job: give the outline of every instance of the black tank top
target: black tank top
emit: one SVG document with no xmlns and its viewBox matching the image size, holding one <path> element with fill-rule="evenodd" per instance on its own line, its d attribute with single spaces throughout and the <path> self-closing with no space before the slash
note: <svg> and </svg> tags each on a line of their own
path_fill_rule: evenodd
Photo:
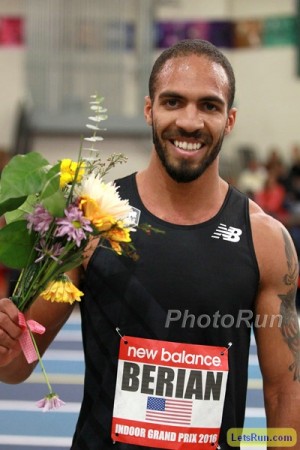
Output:
<svg viewBox="0 0 300 450">
<path fill-rule="evenodd" d="M 137 262 L 127 257 L 120 257 L 110 250 L 99 248 L 94 252 L 86 272 L 84 287 L 85 296 L 81 303 L 83 340 L 86 368 L 83 401 L 72 446 L 72 450 L 147 449 L 125 444 L 113 443 L 110 436 L 120 338 L 116 331 L 117 326 L 123 335 L 195 344 L 227 346 L 230 341 L 232 345 L 229 351 L 229 372 L 219 444 L 222 450 L 228 447 L 226 443 L 226 432 L 231 427 L 243 428 L 245 411 L 249 348 L 251 328 L 250 323 L 259 280 L 259 273 L 252 241 L 247 198 L 231 186 L 222 207 L 216 216 L 204 223 L 187 226 L 176 225 L 162 221 L 146 210 L 140 200 L 134 174 L 117 181 L 121 197 L 129 199 L 130 204 L 141 211 L 140 223 L 147 223 L 161 230 L 164 234 L 153 233 L 149 236 L 141 230 L 131 234 L 139 256 Z"/>
</svg>

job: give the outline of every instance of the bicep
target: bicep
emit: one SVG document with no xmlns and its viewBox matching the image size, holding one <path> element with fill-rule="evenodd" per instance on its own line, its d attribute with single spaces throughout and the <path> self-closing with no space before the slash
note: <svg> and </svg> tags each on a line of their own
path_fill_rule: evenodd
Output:
<svg viewBox="0 0 300 450">
<path fill-rule="evenodd" d="M 300 379 L 300 338 L 298 318 L 295 303 L 298 278 L 298 259 L 291 238 L 285 229 L 281 228 L 273 245 L 274 249 L 268 249 L 269 253 L 265 258 L 265 263 L 262 269 L 262 277 L 260 289 L 256 302 L 256 321 L 255 332 L 257 343 L 259 359 L 265 385 L 270 387 L 274 386 L 278 388 L 286 379 L 288 383 L 293 380 L 299 383 Z"/>
</svg>

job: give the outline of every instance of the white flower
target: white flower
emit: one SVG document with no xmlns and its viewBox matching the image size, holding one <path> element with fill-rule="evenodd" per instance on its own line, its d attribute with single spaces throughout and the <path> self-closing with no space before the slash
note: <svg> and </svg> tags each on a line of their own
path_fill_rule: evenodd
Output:
<svg viewBox="0 0 300 450">
<path fill-rule="evenodd" d="M 92 175 L 82 181 L 81 185 L 76 192 L 77 195 L 82 198 L 89 198 L 95 201 L 97 204 L 102 216 L 112 216 L 116 219 L 123 219 L 127 217 L 131 211 L 131 207 L 129 204 L 128 200 L 122 200 L 118 192 L 118 188 L 113 182 L 106 183 L 101 180 L 93 175 Z"/>
</svg>

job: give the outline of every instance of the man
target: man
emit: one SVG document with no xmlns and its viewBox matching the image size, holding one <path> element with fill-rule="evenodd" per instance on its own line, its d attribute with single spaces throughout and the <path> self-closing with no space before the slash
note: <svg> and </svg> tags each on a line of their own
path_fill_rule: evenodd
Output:
<svg viewBox="0 0 300 450">
<path fill-rule="evenodd" d="M 268 427 L 292 427 L 300 431 L 299 407 L 300 393 L 299 329 L 294 301 L 298 274 L 298 262 L 290 236 L 280 223 L 265 214 L 258 206 L 227 184 L 219 175 L 219 155 L 224 137 L 232 131 L 236 118 L 236 110 L 233 106 L 235 82 L 231 65 L 221 52 L 208 42 L 200 40 L 187 40 L 180 43 L 162 53 L 154 65 L 149 84 L 149 94 L 146 98 L 144 112 L 146 121 L 153 131 L 153 147 L 148 168 L 118 181 L 121 197 L 129 199 L 131 205 L 141 211 L 140 223 L 146 222 L 165 232 L 148 236 L 138 231 L 133 239 L 139 255 L 138 261 L 116 256 L 113 252 L 99 248 L 86 260 L 84 282 L 85 297 L 81 304 L 86 369 L 84 398 L 74 438 L 72 449 L 129 449 L 146 447 L 120 443 L 116 432 L 116 445 L 111 436 L 111 428 L 120 342 L 130 343 L 128 336 L 151 340 L 167 347 L 168 342 L 206 346 L 209 355 L 212 348 L 228 348 L 229 370 L 219 442 L 221 449 L 228 448 L 226 433 L 230 428 L 243 426 L 247 383 L 247 371 L 250 335 L 249 321 L 239 319 L 254 316 L 259 319 L 254 327 L 263 379 L 265 403 Z M 22 382 L 34 368 L 26 364 L 17 340 L 20 334 L 16 309 L 7 298 L 0 302 L 0 380 L 11 383 Z M 46 326 L 46 334 L 37 338 L 41 353 L 45 350 L 69 316 L 72 308 L 61 304 L 49 304 L 41 300 L 34 303 L 27 315 Z M 138 390 L 139 375 L 133 372 L 138 365 L 132 365 L 127 375 L 127 390 Z M 155 368 L 152 364 L 148 372 L 144 391 L 154 392 Z M 163 395 L 168 396 L 167 389 L 175 386 L 165 374 Z M 199 398 L 198 380 L 189 390 Z M 175 388 L 183 398 L 183 383 Z M 204 326 L 201 318 L 215 318 Z M 169 373 L 177 368 L 173 360 Z M 230 325 L 224 320 L 225 316 L 232 318 Z M 132 403 L 127 409 L 133 409 L 137 406 Z M 213 409 L 206 414 L 214 417 Z M 143 394 L 137 394 L 137 403 Z"/>
</svg>

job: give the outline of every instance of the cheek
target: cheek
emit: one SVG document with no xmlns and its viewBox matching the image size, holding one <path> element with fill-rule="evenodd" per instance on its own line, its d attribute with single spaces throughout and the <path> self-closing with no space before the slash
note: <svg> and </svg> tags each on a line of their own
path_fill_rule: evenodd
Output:
<svg viewBox="0 0 300 450">
<path fill-rule="evenodd" d="M 176 128 L 176 121 L 177 115 L 173 114 L 172 116 L 170 113 L 163 112 L 155 115 L 156 116 L 152 115 L 152 126 L 155 128 L 159 135 L 163 135 L 164 133 Z"/>
<path fill-rule="evenodd" d="M 215 137 L 220 136 L 221 136 L 230 132 L 230 123 L 227 119 L 224 123 L 224 117 L 222 120 L 221 118 L 218 120 L 216 120 L 211 130 L 214 130 Z"/>
</svg>

